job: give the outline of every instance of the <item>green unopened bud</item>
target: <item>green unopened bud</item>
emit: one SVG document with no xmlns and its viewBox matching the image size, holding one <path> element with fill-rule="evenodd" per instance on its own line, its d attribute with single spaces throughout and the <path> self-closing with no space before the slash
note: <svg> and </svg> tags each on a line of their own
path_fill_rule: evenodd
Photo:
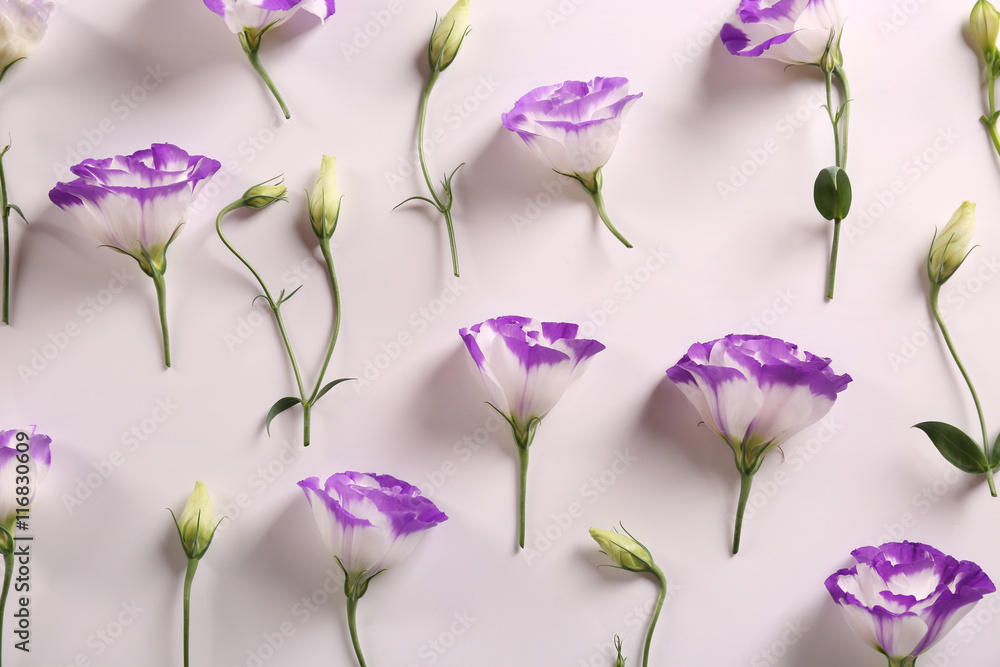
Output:
<svg viewBox="0 0 1000 667">
<path fill-rule="evenodd" d="M 648 550 L 640 543 L 629 535 L 602 529 L 590 528 L 590 533 L 605 554 L 609 556 L 616 565 L 623 569 L 635 572 L 651 572 L 655 567 L 652 556 Z"/>
<path fill-rule="evenodd" d="M 443 71 L 453 62 L 468 30 L 469 24 L 469 0 L 458 0 L 437 25 L 431 37 L 428 49 L 429 64 L 432 70 Z"/>
<path fill-rule="evenodd" d="M 315 183 L 313 191 L 309 199 L 309 208 L 310 220 L 314 231 L 318 237 L 328 239 L 332 236 L 339 218 L 340 208 L 340 200 L 335 169 L 336 158 L 324 155 L 322 158 L 321 167 Z"/>
<path fill-rule="evenodd" d="M 244 193 L 242 202 L 243 206 L 255 209 L 262 209 L 272 204 L 277 201 L 287 201 L 286 194 L 287 188 L 279 182 L 268 186 L 268 180 L 249 189 Z"/>
<path fill-rule="evenodd" d="M 961 265 L 971 250 L 971 241 L 975 225 L 975 212 L 976 204 L 965 201 L 955 212 L 941 233 L 935 235 L 928 257 L 928 275 L 931 283 L 938 285 L 945 283 Z"/>
<path fill-rule="evenodd" d="M 212 504 L 205 485 L 201 481 L 196 481 L 194 489 L 187 501 L 179 518 L 175 518 L 175 523 L 185 552 L 189 559 L 200 559 L 207 550 L 213 538 L 216 526 Z"/>
<path fill-rule="evenodd" d="M 1000 32 L 1000 14 L 994 6 L 986 0 L 978 0 L 972 10 L 970 17 L 970 26 L 973 37 L 987 59 L 996 52 L 997 37 Z"/>
</svg>

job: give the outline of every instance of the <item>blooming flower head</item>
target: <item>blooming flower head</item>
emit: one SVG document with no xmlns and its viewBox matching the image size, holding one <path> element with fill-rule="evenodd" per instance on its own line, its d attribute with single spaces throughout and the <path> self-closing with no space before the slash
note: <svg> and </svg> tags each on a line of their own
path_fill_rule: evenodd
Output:
<svg viewBox="0 0 1000 667">
<path fill-rule="evenodd" d="M 133 257 L 147 274 L 152 275 L 154 270 L 163 273 L 166 264 L 165 251 L 186 221 L 190 207 L 202 187 L 221 166 L 218 161 L 201 156 L 190 155 L 173 144 L 158 144 L 130 155 L 104 159 L 87 159 L 70 169 L 79 178 L 67 183 L 59 183 L 48 193 L 52 202 L 77 217 L 98 239 L 101 243 Z"/>
<path fill-rule="evenodd" d="M 693 345 L 677 364 L 667 371 L 668 376 L 698 410 L 705 424 L 726 441 L 749 472 L 757 470 L 765 453 L 799 431 L 822 418 L 832 407 L 837 395 L 852 380 L 849 375 L 836 375 L 830 366 L 830 360 L 798 349 L 795 345 L 768 336 L 730 335 L 723 338 Z"/>
<path fill-rule="evenodd" d="M 448 517 L 437 508 L 432 501 L 421 495 L 418 488 L 391 476 L 349 471 L 332 475 L 323 483 L 315 476 L 298 482 L 310 504 L 324 544 L 343 569 L 349 582 L 361 580 L 361 585 L 384 570 L 394 567 L 410 553 L 428 529 L 445 521 Z"/>
<path fill-rule="evenodd" d="M 200 559 L 207 550 L 214 536 L 216 526 L 213 507 L 206 487 L 202 481 L 196 481 L 194 489 L 187 500 L 180 516 L 176 521 L 178 531 L 185 552 L 189 558 Z"/>
<path fill-rule="evenodd" d="M 261 31 L 284 22 L 300 9 L 304 9 L 323 20 L 333 14 L 335 10 L 334 0 L 204 0 L 206 6 L 225 20 L 227 27 L 236 35 L 247 29 Z"/>
<path fill-rule="evenodd" d="M 46 0 L 0 0 L 0 79 L 12 64 L 29 55 L 44 36 L 47 26 L 47 22 L 54 6 L 53 2 Z"/>
<path fill-rule="evenodd" d="M 51 440 L 48 436 L 36 433 L 33 426 L 30 431 L 16 429 L 0 431 L 0 526 L 6 534 L 0 531 L 0 552 L 13 545 L 8 540 L 14 531 L 19 509 L 23 515 L 29 508 L 34 499 L 38 484 L 44 479 L 50 466 L 50 446 Z M 27 478 L 27 484 L 22 481 Z"/>
<path fill-rule="evenodd" d="M 734 23 L 726 23 L 719 34 L 729 53 L 742 56 L 771 58 L 789 64 L 821 64 L 829 46 L 832 50 L 837 49 L 844 21 L 839 0 L 740 0 Z"/>
<path fill-rule="evenodd" d="M 570 323 L 539 322 L 528 317 L 504 316 L 482 322 L 459 332 L 486 386 L 492 406 L 508 419 L 515 431 L 515 438 L 528 433 L 531 424 L 545 417 L 575 378 L 582 372 L 588 359 L 606 347 L 595 340 L 578 338 L 578 325 Z"/>
<path fill-rule="evenodd" d="M 965 200 L 955 212 L 940 234 L 936 234 L 929 252 L 927 268 L 931 284 L 940 285 L 947 281 L 961 265 L 971 250 L 971 241 L 975 226 L 975 214 L 976 204 Z"/>
<path fill-rule="evenodd" d="M 622 122 L 633 104 L 643 93 L 628 95 L 629 81 L 623 77 L 598 77 L 588 82 L 572 81 L 536 88 L 519 99 L 511 111 L 500 115 L 504 127 L 517 134 L 542 161 L 556 172 L 577 178 L 586 186 L 595 187 L 596 174 L 610 158 L 618 139 Z"/>
<path fill-rule="evenodd" d="M 911 664 L 915 658 L 932 647 L 960 621 L 984 595 L 995 591 L 994 584 L 978 565 L 969 561 L 960 561 L 927 545 L 903 541 L 859 548 L 852 552 L 857 564 L 839 571 L 827 578 L 825 584 L 833 599 L 840 606 L 848 623 L 863 641 L 889 658 L 891 665 Z"/>
</svg>

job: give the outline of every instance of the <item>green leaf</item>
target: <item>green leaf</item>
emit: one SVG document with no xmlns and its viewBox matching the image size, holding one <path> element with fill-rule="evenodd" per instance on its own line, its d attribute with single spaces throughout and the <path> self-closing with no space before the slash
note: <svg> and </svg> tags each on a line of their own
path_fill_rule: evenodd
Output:
<svg viewBox="0 0 1000 667">
<path fill-rule="evenodd" d="M 991 452 L 990 459 L 989 463 L 990 469 L 996 469 L 1000 464 L 1000 436 L 999 434 Z"/>
<path fill-rule="evenodd" d="M 313 400 L 313 404 L 314 404 L 331 389 L 335 386 L 343 382 L 352 380 L 356 380 L 358 378 L 342 378 L 337 380 L 329 382 L 329 383 L 322 387 Z"/>
<path fill-rule="evenodd" d="M 929 421 L 916 424 L 913 427 L 920 428 L 927 435 L 938 450 L 950 463 L 960 470 L 972 474 L 978 474 L 985 473 L 988 469 L 988 464 L 984 453 L 980 446 L 965 433 L 956 427 L 942 422 Z"/>
<path fill-rule="evenodd" d="M 852 189 L 847 172 L 839 167 L 833 166 L 820 171 L 814 183 L 814 202 L 819 213 L 827 220 L 843 220 L 849 212 L 852 201 Z"/>
<path fill-rule="evenodd" d="M 273 405 L 268 413 L 266 420 L 266 429 L 269 436 L 269 426 L 272 420 L 280 413 L 296 405 L 301 403 L 301 399 L 297 397 L 285 397 L 280 399 Z"/>
</svg>

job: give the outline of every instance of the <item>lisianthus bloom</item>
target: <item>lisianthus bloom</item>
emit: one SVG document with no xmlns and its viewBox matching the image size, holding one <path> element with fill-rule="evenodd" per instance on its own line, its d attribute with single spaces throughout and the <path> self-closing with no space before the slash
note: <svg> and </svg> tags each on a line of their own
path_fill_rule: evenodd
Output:
<svg viewBox="0 0 1000 667">
<path fill-rule="evenodd" d="M 50 447 L 51 439 L 47 436 L 35 432 L 35 426 L 29 431 L 16 429 L 0 431 L 0 553 L 12 544 L 12 538 L 18 517 L 27 513 L 34 498 L 38 484 L 45 478 L 51 462 Z"/>
<path fill-rule="evenodd" d="M 796 346 L 776 338 L 750 335 L 729 335 L 724 338 L 692 345 L 676 365 L 667 370 L 667 375 L 699 412 L 704 423 L 727 443 L 733 451 L 742 482 L 733 551 L 738 551 L 742 517 L 753 476 L 760 467 L 766 453 L 806 427 L 821 419 L 832 407 L 838 394 L 851 380 L 850 375 L 838 375 L 832 370 L 829 359 L 799 350 Z"/>
<path fill-rule="evenodd" d="M 0 0 L 0 79 L 4 75 L 9 67 L 16 62 L 26 57 L 32 52 L 44 35 L 47 27 L 47 22 L 55 4 L 46 0 Z"/>
<path fill-rule="evenodd" d="M 608 218 L 601 193 L 603 168 L 610 158 L 618 139 L 625 116 L 642 93 L 628 95 L 630 81 L 623 77 L 598 77 L 590 81 L 569 81 L 532 90 L 518 100 L 511 111 L 500 115 L 505 128 L 518 135 L 540 160 L 556 172 L 576 179 L 594 200 L 601 218 L 616 237 L 629 248 L 629 243 L 615 228 Z"/>
<path fill-rule="evenodd" d="M 857 565 L 840 570 L 827 578 L 825 584 L 833 599 L 841 608 L 848 623 L 864 642 L 887 657 L 890 667 L 909 667 L 915 664 L 917 657 L 928 650 L 949 632 L 975 605 L 983 596 L 996 590 L 990 578 L 974 562 L 957 560 L 928 545 L 903 541 L 859 548 L 852 552 Z"/>
<path fill-rule="evenodd" d="M 248 29 L 262 31 L 285 22 L 301 8 L 324 20 L 333 14 L 335 10 L 334 0 L 204 0 L 206 7 L 224 19 L 228 28 L 235 34 L 239 34 Z"/>
<path fill-rule="evenodd" d="M 284 101 L 270 77 L 259 60 L 259 51 L 263 35 L 271 29 L 287 20 L 300 9 L 304 9 L 324 20 L 333 14 L 335 10 L 334 0 L 204 0 L 205 5 L 212 11 L 222 17 L 231 31 L 238 36 L 241 45 L 248 58 L 279 104 L 286 119 L 290 118 L 290 113 Z"/>
<path fill-rule="evenodd" d="M 524 521 L 525 487 L 529 448 L 538 425 L 559 400 L 569 385 L 584 369 L 587 361 L 606 347 L 595 340 L 578 338 L 578 325 L 570 323 L 539 322 L 528 317 L 504 316 L 482 322 L 459 332 L 476 366 L 489 394 L 491 406 L 506 419 L 511 426 L 521 461 L 520 546 L 524 546 Z"/>
<path fill-rule="evenodd" d="M 175 145 L 163 143 L 130 155 L 104 159 L 86 159 L 69 170 L 79 178 L 67 183 L 60 182 L 48 193 L 52 202 L 77 217 L 104 245 L 134 258 L 142 270 L 154 280 L 157 290 L 164 341 L 165 365 L 170 366 L 169 339 L 165 315 L 165 288 L 163 277 L 166 267 L 166 250 L 179 233 L 187 218 L 192 204 L 203 186 L 221 167 L 219 161 L 202 156 L 189 154 Z"/>
<path fill-rule="evenodd" d="M 820 64 L 832 39 L 833 44 L 838 44 L 844 21 L 839 0 L 780 0 L 776 2 L 765 0 L 741 0 L 736 12 L 735 22 L 724 24 L 720 36 L 730 53 L 741 56 L 770 58 L 789 64 Z"/>
<path fill-rule="evenodd" d="M 371 580 L 380 573 L 397 565 L 411 552 L 427 530 L 449 518 L 429 499 L 421 495 L 418 488 L 389 475 L 369 474 L 349 471 L 332 475 L 323 484 L 316 476 L 297 482 L 305 493 L 323 541 L 329 552 L 344 572 L 350 632 L 360 664 L 365 665 L 357 637 L 356 622 L 357 602 L 365 593 Z"/>
</svg>

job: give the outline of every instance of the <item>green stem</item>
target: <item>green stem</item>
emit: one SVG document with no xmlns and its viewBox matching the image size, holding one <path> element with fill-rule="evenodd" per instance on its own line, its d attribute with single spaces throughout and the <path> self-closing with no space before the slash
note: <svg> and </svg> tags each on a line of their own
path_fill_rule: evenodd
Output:
<svg viewBox="0 0 1000 667">
<path fill-rule="evenodd" d="M 831 301 L 834 296 L 834 291 L 838 257 L 839 251 L 839 239 L 842 219 L 834 219 L 834 230 L 828 272 L 826 292 L 826 298 Z"/>
<path fill-rule="evenodd" d="M 655 575 L 658 581 L 660 589 L 659 597 L 653 612 L 647 632 L 643 655 L 643 667 L 647 667 L 649 660 L 651 640 L 660 613 L 666 597 L 667 589 L 667 582 L 663 573 L 655 564 L 649 572 Z"/>
<path fill-rule="evenodd" d="M 327 266 L 331 285 L 333 304 L 333 328 L 328 348 L 313 390 L 308 402 L 313 404 L 323 384 L 323 380 L 332 356 L 339 334 L 341 322 L 341 313 L 340 292 L 333 261 L 329 238 L 319 238 L 319 244 Z"/>
<path fill-rule="evenodd" d="M 965 381 L 971 393 L 979 419 L 982 433 L 984 452 L 988 462 L 991 458 L 989 440 L 983 411 L 979 397 L 969 374 L 959 356 L 943 318 L 938 305 L 940 285 L 932 284 L 929 292 L 932 311 L 949 350 Z M 986 474 L 991 495 L 997 498 L 997 492 L 992 469 L 987 466 Z"/>
<path fill-rule="evenodd" d="M 842 169 L 846 169 L 848 149 L 848 133 L 850 117 L 850 91 L 849 82 L 842 66 L 836 65 L 833 69 L 825 72 L 827 107 L 833 130 L 835 146 L 835 165 Z M 838 256 L 841 219 L 834 219 L 834 231 L 827 277 L 826 296 L 828 300 L 833 300 Z M 840 85 L 843 96 L 843 102 L 838 112 L 834 112 L 833 101 L 833 80 L 835 76 Z"/>
<path fill-rule="evenodd" d="M 286 119 L 290 119 L 290 113 L 283 99 L 276 86 L 260 61 L 257 48 L 248 48 L 244 47 L 251 64 L 265 83 L 272 94 L 278 103 Z"/>
<path fill-rule="evenodd" d="M 199 560 L 194 558 L 189 558 L 184 582 L 183 621 L 183 641 L 184 667 L 189 667 L 189 640 L 190 618 L 190 595 L 191 587 L 197 568 Z"/>
<path fill-rule="evenodd" d="M 261 276 L 248 261 L 235 249 L 222 232 L 221 223 L 223 218 L 226 214 L 242 207 L 242 199 L 229 205 L 222 209 L 216 219 L 216 227 L 217 233 L 224 244 L 249 270 L 262 288 L 264 296 L 273 312 L 294 372 L 300 396 L 304 404 L 306 397 L 305 390 L 298 364 L 291 345 L 280 309 L 281 304 L 275 301 L 272 294 Z"/>
<path fill-rule="evenodd" d="M 422 94 L 419 113 L 418 126 L 418 154 L 423 176 L 438 211 L 444 215 L 447 228 L 452 259 L 453 272 L 456 277 L 460 275 L 458 256 L 451 211 L 453 200 L 449 185 L 446 180 L 446 194 L 448 198 L 447 204 L 443 203 L 436 191 L 429 174 L 424 153 L 424 136 L 428 106 L 431 92 L 440 74 L 440 70 L 432 68 L 428 76 L 426 84 Z"/>
<path fill-rule="evenodd" d="M 732 551 L 734 555 L 738 552 L 740 545 L 742 526 L 745 509 L 753 480 L 753 473 L 748 474 L 741 472 L 741 485 L 737 511 Z"/>
<path fill-rule="evenodd" d="M 358 636 L 356 618 L 356 614 L 358 598 L 352 596 L 348 596 L 347 601 L 347 609 L 349 629 L 353 645 L 360 667 L 366 667 L 366 663 L 363 656 Z"/>
<path fill-rule="evenodd" d="M 518 448 L 520 467 L 520 483 L 519 514 L 519 545 L 523 550 L 525 542 L 525 513 L 526 503 L 527 473 L 529 457 L 529 446 L 521 446 L 519 443 Z"/>
<path fill-rule="evenodd" d="M 9 227 L 9 213 L 5 173 L 3 168 L 2 157 L 10 147 L 9 144 L 0 154 L 0 217 L 2 217 L 3 251 L 3 270 L 2 315 L 2 324 L 9 324 L 9 296 L 10 274 L 10 250 Z"/>
<path fill-rule="evenodd" d="M 2 587 L 2 592 L 0 592 L 0 664 L 2 664 L 3 624 L 3 620 L 5 613 L 5 608 L 14 569 L 14 541 L 12 537 L 8 537 L 10 544 L 10 549 L 2 552 L 4 563 L 4 575 Z"/>
<path fill-rule="evenodd" d="M 632 244 L 618 231 L 611 221 L 607 213 L 601 190 L 601 184 L 598 179 L 596 187 L 592 190 L 585 188 L 591 196 L 594 202 L 600 217 L 611 233 L 627 248 L 633 248 Z"/>
<path fill-rule="evenodd" d="M 166 290 L 164 277 L 161 271 L 151 266 L 151 275 L 156 290 L 159 316 L 161 326 L 164 355 L 164 362 L 167 367 L 171 367 L 170 344 L 166 310 Z"/>
<path fill-rule="evenodd" d="M 1000 156 L 1000 136 L 997 131 L 996 111 L 995 100 L 995 79 L 993 62 L 988 58 L 986 62 L 988 100 L 989 108 L 988 114 L 980 117 L 987 129 L 996 151 Z"/>
</svg>

